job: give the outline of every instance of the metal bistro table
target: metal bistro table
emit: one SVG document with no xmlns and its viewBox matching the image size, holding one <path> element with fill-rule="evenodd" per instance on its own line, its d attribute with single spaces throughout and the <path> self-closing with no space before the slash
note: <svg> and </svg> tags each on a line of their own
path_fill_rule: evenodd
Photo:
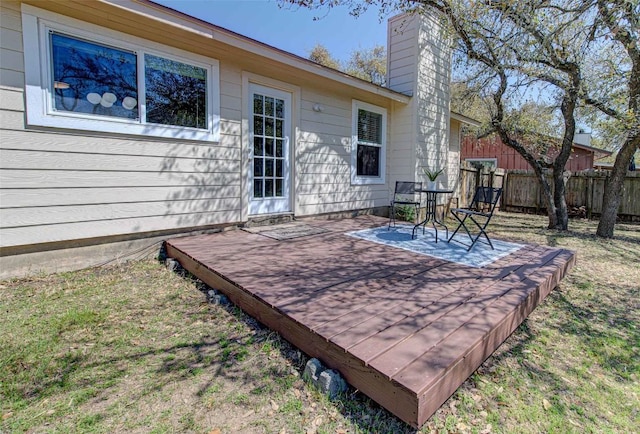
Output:
<svg viewBox="0 0 640 434">
<path fill-rule="evenodd" d="M 421 225 L 423 228 L 423 235 L 425 232 L 425 227 L 428 222 L 431 221 L 435 231 L 436 237 L 436 244 L 438 241 L 438 230 L 435 224 L 437 224 L 445 228 L 447 238 L 448 240 L 448 229 L 446 225 L 437 219 L 436 211 L 437 209 L 437 198 L 439 194 L 452 194 L 453 190 L 422 189 L 416 189 L 417 192 L 424 193 L 426 194 L 426 206 L 425 213 L 426 211 L 425 219 L 414 226 L 412 233 L 412 239 L 416 238 L 416 231 Z"/>
</svg>

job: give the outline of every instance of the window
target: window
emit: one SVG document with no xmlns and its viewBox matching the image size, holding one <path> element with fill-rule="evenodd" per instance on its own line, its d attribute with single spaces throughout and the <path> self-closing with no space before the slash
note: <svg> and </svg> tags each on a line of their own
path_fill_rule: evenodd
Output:
<svg viewBox="0 0 640 434">
<path fill-rule="evenodd" d="M 478 169 L 484 169 L 491 170 L 497 168 L 497 158 L 468 158 L 464 160 L 475 168 Z"/>
<path fill-rule="evenodd" d="M 219 132 L 219 113 L 218 64 L 216 60 L 177 50 L 83 23 L 34 8 L 25 6 L 23 16 L 27 90 L 27 121 L 31 125 L 198 140 L 217 141 Z"/>
<path fill-rule="evenodd" d="M 207 129 L 207 69 L 147 54 L 145 58 L 145 93 L 147 122 L 159 124 Z"/>
<path fill-rule="evenodd" d="M 381 184 L 385 183 L 386 147 L 386 109 L 358 101 L 354 101 L 353 105 L 352 170 L 352 184 Z"/>
<path fill-rule="evenodd" d="M 50 32 L 53 84 L 53 110 L 58 111 L 131 119 L 138 119 L 137 60 L 135 53 L 85 41 L 57 33 Z"/>
</svg>

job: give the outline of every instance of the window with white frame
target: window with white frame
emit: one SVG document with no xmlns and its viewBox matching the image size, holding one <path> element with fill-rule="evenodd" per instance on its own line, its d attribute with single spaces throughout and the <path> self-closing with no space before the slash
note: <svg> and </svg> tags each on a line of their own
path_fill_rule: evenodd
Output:
<svg viewBox="0 0 640 434">
<path fill-rule="evenodd" d="M 385 182 L 386 142 L 386 124 L 387 114 L 386 109 L 359 101 L 353 101 L 352 108 L 353 112 L 352 163 L 352 184 L 381 184 Z"/>
<path fill-rule="evenodd" d="M 489 170 L 497 168 L 497 158 L 466 158 L 465 161 L 471 165 L 476 168 L 485 169 L 489 169 Z"/>
<path fill-rule="evenodd" d="M 219 109 L 218 64 L 216 60 L 170 48 L 141 40 L 43 11 L 44 16 L 23 12 L 27 101 L 27 122 L 31 125 L 198 140 L 217 141 L 219 132 Z M 35 8 L 27 8 L 28 11 L 40 11 Z"/>
</svg>

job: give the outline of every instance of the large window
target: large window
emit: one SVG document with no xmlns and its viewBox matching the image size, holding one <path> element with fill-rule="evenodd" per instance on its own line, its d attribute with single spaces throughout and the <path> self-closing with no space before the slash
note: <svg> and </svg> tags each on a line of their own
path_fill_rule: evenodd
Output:
<svg viewBox="0 0 640 434">
<path fill-rule="evenodd" d="M 53 82 L 53 110 L 101 116 L 109 116 L 130 119 L 138 119 L 137 57 L 134 52 L 122 50 L 57 33 L 50 32 L 51 57 Z"/>
<path fill-rule="evenodd" d="M 377 184 L 385 182 L 386 126 L 386 109 L 357 101 L 353 101 L 353 127 L 352 174 L 352 183 L 357 184 Z"/>
<path fill-rule="evenodd" d="M 31 125 L 177 138 L 197 140 L 217 141 L 219 132 L 218 61 L 87 25 L 87 29 L 79 29 L 80 22 L 28 7 L 47 18 L 23 13 L 23 19 L 27 85 L 27 121 Z"/>
<path fill-rule="evenodd" d="M 207 129 L 207 69 L 147 54 L 145 58 L 145 90 L 147 122 L 161 124 Z"/>
</svg>

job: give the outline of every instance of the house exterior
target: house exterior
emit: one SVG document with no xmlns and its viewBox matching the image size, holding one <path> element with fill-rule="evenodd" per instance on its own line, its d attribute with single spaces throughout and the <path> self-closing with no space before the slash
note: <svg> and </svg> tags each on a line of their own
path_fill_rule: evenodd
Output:
<svg viewBox="0 0 640 434">
<path fill-rule="evenodd" d="M 447 37 L 436 18 L 402 15 L 388 20 L 388 88 L 374 85 L 146 0 L 69 0 L 62 2 L 3 0 L 1 4 L 0 114 L 0 277 L 81 267 L 141 247 L 172 234 L 224 229 L 279 216 L 296 217 L 386 211 L 396 180 L 425 180 L 421 168 L 448 168 L 439 186 L 456 189 L 460 148 L 460 129 L 466 118 L 449 113 L 450 52 Z"/>
<path fill-rule="evenodd" d="M 514 149 L 504 144 L 496 134 L 479 140 L 474 137 L 468 135 L 463 138 L 462 143 L 461 161 L 473 164 L 478 163 L 508 170 L 532 170 L 525 159 Z M 581 132 L 575 134 L 571 154 L 565 168 L 572 172 L 576 172 L 595 168 L 597 160 L 609 156 L 612 152 L 590 146 L 590 134 Z M 550 154 L 557 153 L 558 149 L 553 148 Z"/>
</svg>

